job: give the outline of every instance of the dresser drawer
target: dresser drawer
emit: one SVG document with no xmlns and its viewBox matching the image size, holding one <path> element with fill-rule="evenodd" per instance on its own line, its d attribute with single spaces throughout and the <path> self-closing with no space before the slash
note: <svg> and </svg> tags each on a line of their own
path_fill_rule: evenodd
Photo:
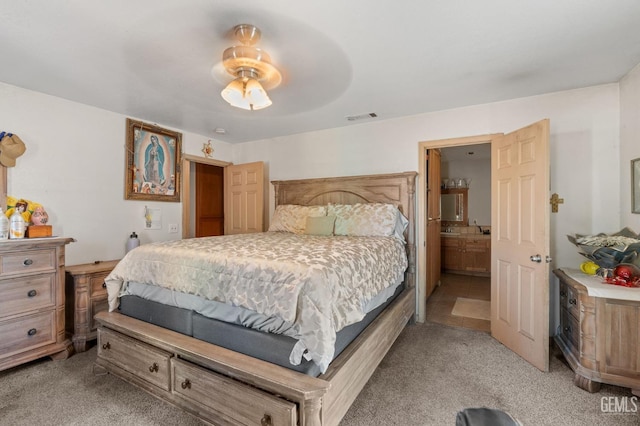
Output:
<svg viewBox="0 0 640 426">
<path fill-rule="evenodd" d="M 233 424 L 256 425 L 264 424 L 283 425 L 295 425 L 297 421 L 297 408 L 296 404 L 269 394 L 230 378 L 181 360 L 174 358 L 171 361 L 173 381 L 172 388 L 174 394 L 209 410 L 210 420 L 217 424 Z M 224 389 L 224 392 L 218 392 L 219 389 Z"/>
<path fill-rule="evenodd" d="M 579 303 L 580 305 L 579 293 L 576 289 L 570 286 L 567 286 L 567 294 L 566 307 L 571 315 L 577 320 L 580 318 L 580 312 Z"/>
<path fill-rule="evenodd" d="M 56 339 L 55 324 L 55 311 L 53 310 L 46 311 L 20 318 L 0 322 L 0 356 L 8 356 L 49 344 L 55 343 Z"/>
<path fill-rule="evenodd" d="M 91 276 L 90 281 L 91 293 L 92 297 L 95 296 L 102 296 L 103 294 L 106 299 L 107 292 L 106 287 L 104 282 L 105 278 L 109 275 L 109 272 L 104 272 L 106 273 L 96 274 Z"/>
<path fill-rule="evenodd" d="M 42 249 L 38 250 L 32 250 L 0 255 L 0 278 L 20 274 L 26 274 L 40 272 L 52 272 L 56 270 L 56 249 Z"/>
<path fill-rule="evenodd" d="M 169 362 L 172 354 L 130 338 L 110 330 L 102 328 L 98 330 L 98 357 L 115 365 L 160 388 L 168 391 L 170 383 Z"/>
<path fill-rule="evenodd" d="M 579 357 L 580 332 L 580 328 L 578 320 L 571 315 L 567 309 L 561 309 L 560 313 L 561 319 L 560 317 L 561 332 L 564 341 L 569 347 L 574 356 Z"/>
<path fill-rule="evenodd" d="M 562 308 L 567 308 L 568 306 L 567 298 L 568 296 L 568 287 L 566 283 L 564 281 L 560 281 L 559 284 L 559 300 L 560 298 L 559 306 Z"/>
<path fill-rule="evenodd" d="M 53 307 L 55 304 L 55 292 L 56 274 L 44 274 L 0 281 L 0 317 L 5 317 L 25 312 L 33 311 L 39 309 Z"/>
</svg>

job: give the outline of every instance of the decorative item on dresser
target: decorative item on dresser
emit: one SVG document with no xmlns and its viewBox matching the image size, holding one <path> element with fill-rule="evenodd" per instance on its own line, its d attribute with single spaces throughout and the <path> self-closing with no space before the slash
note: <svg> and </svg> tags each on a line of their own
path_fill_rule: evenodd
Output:
<svg viewBox="0 0 640 426">
<path fill-rule="evenodd" d="M 73 352 L 71 341 L 65 336 L 65 298 L 64 285 L 65 263 L 65 245 L 75 241 L 71 238 L 51 237 L 53 238 L 9 240 L 0 242 L 0 371 L 45 356 L 50 356 L 55 359 L 65 359 Z"/>
<path fill-rule="evenodd" d="M 73 346 L 76 352 L 84 352 L 87 348 L 87 342 L 97 338 L 97 325 L 94 320 L 95 314 L 108 308 L 106 285 L 103 280 L 113 269 L 119 260 L 99 261 L 92 263 L 68 266 L 66 270 L 66 284 L 65 288 L 66 298 L 66 326 L 68 334 L 72 335 Z"/>
<path fill-rule="evenodd" d="M 569 364 L 575 373 L 574 382 L 577 386 L 590 392 L 599 392 L 601 383 L 605 383 L 630 388 L 633 395 L 640 396 L 640 289 L 625 287 L 604 283 L 602 277 L 582 273 L 578 269 L 554 269 L 554 274 L 559 278 L 560 328 L 554 339 Z"/>
</svg>

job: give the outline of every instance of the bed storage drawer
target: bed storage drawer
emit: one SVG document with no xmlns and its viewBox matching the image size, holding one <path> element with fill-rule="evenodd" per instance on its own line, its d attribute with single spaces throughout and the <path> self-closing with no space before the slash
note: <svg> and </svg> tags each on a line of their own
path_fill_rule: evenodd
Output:
<svg viewBox="0 0 640 426">
<path fill-rule="evenodd" d="M 148 382 L 168 391 L 170 384 L 170 360 L 172 354 L 125 336 L 121 334 L 101 327 L 98 331 L 98 357 L 122 369 L 127 371 Z"/>
<path fill-rule="evenodd" d="M 297 408 L 296 404 L 269 394 L 230 378 L 181 360 L 173 358 L 171 362 L 173 381 L 173 393 L 201 408 L 205 407 L 215 424 L 295 425 L 297 421 Z M 219 392 L 222 388 L 225 392 Z"/>
</svg>

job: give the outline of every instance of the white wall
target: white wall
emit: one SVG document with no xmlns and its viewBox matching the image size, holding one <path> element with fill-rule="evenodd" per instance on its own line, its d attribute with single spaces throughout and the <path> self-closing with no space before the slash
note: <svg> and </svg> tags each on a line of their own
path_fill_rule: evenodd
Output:
<svg viewBox="0 0 640 426">
<path fill-rule="evenodd" d="M 619 166 L 621 173 L 621 224 L 630 228 L 640 234 L 640 214 L 631 214 L 631 191 L 630 160 L 640 158 L 640 63 L 620 81 L 621 132 L 620 137 L 621 141 L 620 158 Z"/>
<path fill-rule="evenodd" d="M 169 202 L 148 202 L 124 200 L 124 180 L 126 116 L 5 84 L 0 83 L 0 129 L 17 134 L 26 144 L 27 150 L 17 161 L 16 167 L 8 169 L 8 194 L 41 203 L 47 211 L 55 235 L 75 238 L 76 242 L 67 246 L 66 265 L 121 258 L 124 254 L 126 241 L 131 231 L 136 231 L 142 243 L 179 238 L 181 234 L 181 203 Z M 208 138 L 183 131 L 183 152 L 202 157 L 201 148 Z M 162 230 L 144 230 L 143 213 L 145 205 L 162 210 Z M 229 162 L 232 156 L 232 146 L 226 143 L 212 141 L 214 158 Z M 168 223 L 179 224 L 179 234 L 168 234 Z"/>
<path fill-rule="evenodd" d="M 339 128 L 240 144 L 234 147 L 234 162 L 238 163 L 261 160 L 269 162 L 270 180 L 397 172 L 418 169 L 418 142 L 423 141 L 512 131 L 545 118 L 550 118 L 551 193 L 556 192 L 565 200 L 557 214 L 551 214 L 551 252 L 554 259 L 551 268 L 562 266 L 576 267 L 583 259 L 566 239 L 566 234 L 581 233 L 613 232 L 620 229 L 619 118 L 620 113 L 618 83 L 599 86 L 458 109 L 387 120 L 376 121 Z M 273 210 L 273 197 L 269 198 Z"/>
<path fill-rule="evenodd" d="M 582 260 L 565 237 L 571 233 L 612 232 L 620 229 L 622 222 L 640 231 L 636 215 L 622 215 L 620 205 L 620 163 L 628 161 L 621 159 L 620 136 L 620 100 L 618 83 L 600 86 L 388 120 L 375 121 L 339 128 L 235 145 L 214 141 L 214 158 L 237 163 L 262 160 L 266 162 L 270 180 L 280 179 L 368 174 L 418 170 L 418 142 L 429 140 L 511 131 L 544 118 L 551 119 L 551 192 L 557 192 L 565 201 L 558 214 L 551 214 L 553 266 L 575 266 Z M 8 194 L 42 203 L 49 213 L 55 234 L 73 237 L 78 241 L 67 248 L 67 265 L 122 257 L 129 232 L 137 231 L 143 243 L 178 237 L 167 232 L 167 223 L 180 223 L 181 203 L 124 201 L 124 153 L 126 116 L 0 83 L 0 113 L 3 129 L 18 134 L 26 143 L 27 151 L 8 172 Z M 144 205 L 162 209 L 163 230 L 142 231 L 142 214 Z M 183 152 L 201 156 L 202 144 L 209 140 L 203 136 L 183 132 Z M 625 140 L 623 152 L 640 156 L 632 136 L 639 134 L 636 127 Z M 637 91 L 640 84 L 637 69 L 623 81 L 624 86 Z M 638 97 L 632 94 L 625 111 L 638 115 Z M 624 198 L 628 198 L 629 188 L 627 178 L 623 184 Z M 638 120 L 628 119 L 625 125 L 638 126 Z"/>
</svg>

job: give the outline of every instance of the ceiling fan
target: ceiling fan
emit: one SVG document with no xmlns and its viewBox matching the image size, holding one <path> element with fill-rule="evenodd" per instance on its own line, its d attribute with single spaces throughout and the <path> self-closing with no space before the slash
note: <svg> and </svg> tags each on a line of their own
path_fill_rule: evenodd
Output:
<svg viewBox="0 0 640 426">
<path fill-rule="evenodd" d="M 223 66 L 228 73 L 235 77 L 221 92 L 221 97 L 232 106 L 251 111 L 263 109 L 273 104 L 265 90 L 277 87 L 282 82 L 282 74 L 271 62 L 270 56 L 263 50 L 254 46 L 261 39 L 261 32 L 256 26 L 248 24 L 241 24 L 234 27 L 234 34 L 241 44 L 225 49 L 223 53 Z"/>
</svg>

